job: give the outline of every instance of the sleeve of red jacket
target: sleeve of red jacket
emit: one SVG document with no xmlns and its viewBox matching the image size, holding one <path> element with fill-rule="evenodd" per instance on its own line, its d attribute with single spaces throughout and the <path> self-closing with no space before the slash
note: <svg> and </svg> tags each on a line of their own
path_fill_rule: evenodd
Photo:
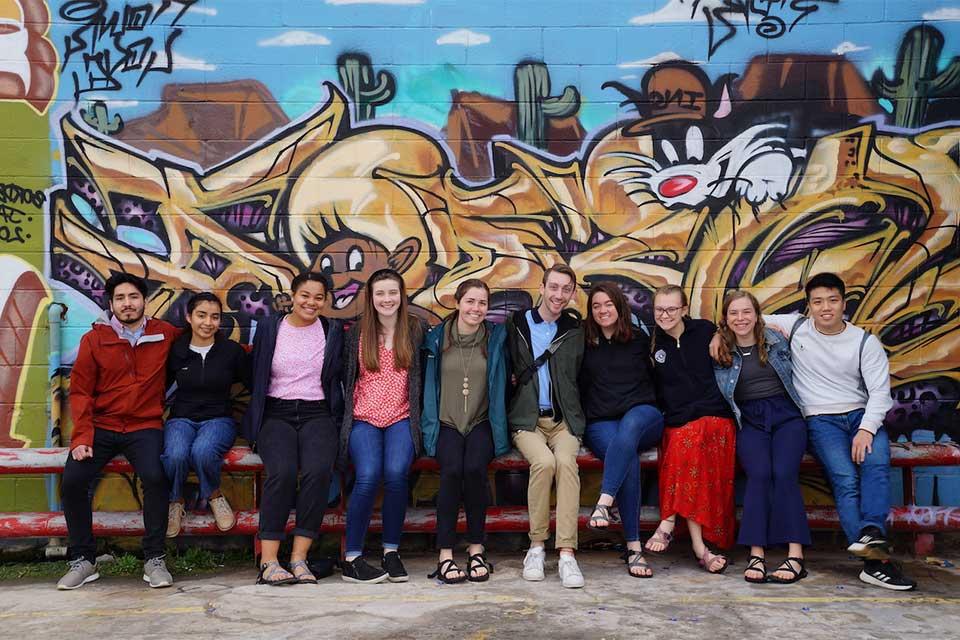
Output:
<svg viewBox="0 0 960 640">
<path fill-rule="evenodd" d="M 70 445 L 71 450 L 81 445 L 93 446 L 94 433 L 93 416 L 93 394 L 97 379 L 97 367 L 91 350 L 92 333 L 88 333 L 81 339 L 76 360 L 71 371 L 69 398 L 73 427 Z"/>
</svg>

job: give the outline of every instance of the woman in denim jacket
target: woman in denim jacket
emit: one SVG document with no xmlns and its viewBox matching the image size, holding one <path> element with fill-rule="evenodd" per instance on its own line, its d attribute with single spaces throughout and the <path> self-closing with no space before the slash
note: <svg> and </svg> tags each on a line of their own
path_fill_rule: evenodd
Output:
<svg viewBox="0 0 960 640">
<path fill-rule="evenodd" d="M 800 463 L 806 449 L 806 424 L 799 409 L 799 398 L 793 384 L 789 342 L 774 331 L 765 329 L 758 302 L 752 294 L 744 291 L 732 291 L 725 296 L 719 332 L 722 339 L 720 354 L 721 365 L 715 371 L 718 386 L 733 411 L 738 424 L 737 457 L 747 477 L 738 542 L 752 548 L 744 576 L 747 582 L 794 583 L 807 576 L 803 558 L 803 545 L 810 544 L 810 536 L 799 480 Z M 764 548 L 769 545 L 789 545 L 788 556 L 769 577 L 766 572 Z"/>
</svg>

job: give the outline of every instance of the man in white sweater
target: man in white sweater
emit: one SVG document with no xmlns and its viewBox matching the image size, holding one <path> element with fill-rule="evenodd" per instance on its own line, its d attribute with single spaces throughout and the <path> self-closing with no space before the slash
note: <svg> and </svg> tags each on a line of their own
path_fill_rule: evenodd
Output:
<svg viewBox="0 0 960 640">
<path fill-rule="evenodd" d="M 802 409 L 808 423 L 809 440 L 831 483 L 841 525 L 850 545 L 847 550 L 865 561 L 859 577 L 862 582 L 894 590 L 910 590 L 916 587 L 887 556 L 886 521 L 890 506 L 889 486 L 890 446 L 882 421 L 892 405 L 887 355 L 878 339 L 844 320 L 845 284 L 836 274 L 822 273 L 811 277 L 805 288 L 809 315 L 787 314 L 763 316 L 766 323 L 790 336 L 794 383 L 803 405 Z"/>
</svg>

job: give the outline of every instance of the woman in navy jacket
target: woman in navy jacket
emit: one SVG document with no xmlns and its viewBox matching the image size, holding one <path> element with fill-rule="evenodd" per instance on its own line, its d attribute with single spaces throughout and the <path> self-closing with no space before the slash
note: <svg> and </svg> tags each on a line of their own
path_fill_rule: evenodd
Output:
<svg viewBox="0 0 960 640">
<path fill-rule="evenodd" d="M 262 551 L 259 583 L 274 585 L 297 583 L 316 584 L 316 579 L 306 565 L 306 554 L 320 530 L 338 450 L 340 417 L 344 413 L 340 369 L 343 335 L 341 323 L 319 315 L 328 300 L 330 285 L 325 275 L 315 272 L 304 272 L 295 277 L 291 285 L 293 304 L 291 313 L 262 319 L 257 326 L 253 347 L 253 375 L 250 404 L 244 419 L 244 435 L 262 457 L 266 474 L 262 495 L 259 533 Z M 296 520 L 289 573 L 280 566 L 277 559 L 280 543 L 284 538 L 291 505 L 296 505 Z"/>
</svg>

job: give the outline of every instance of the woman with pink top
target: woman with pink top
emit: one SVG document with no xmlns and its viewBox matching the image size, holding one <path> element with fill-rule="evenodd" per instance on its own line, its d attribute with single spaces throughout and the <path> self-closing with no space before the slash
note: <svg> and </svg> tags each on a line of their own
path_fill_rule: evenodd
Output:
<svg viewBox="0 0 960 640">
<path fill-rule="evenodd" d="M 400 559 L 398 548 L 408 500 L 408 472 L 421 447 L 420 420 L 421 383 L 419 352 L 424 331 L 421 322 L 407 311 L 407 297 L 403 280 L 399 273 L 391 269 L 383 269 L 374 273 L 367 282 L 363 314 L 346 335 L 344 349 L 344 375 L 345 409 L 341 432 L 341 457 L 348 455 L 356 473 L 356 480 L 349 500 L 346 522 L 346 552 L 341 574 L 345 581 L 367 583 L 408 581 L 408 575 Z M 363 557 L 364 542 L 377 492 L 382 481 L 384 490 L 382 511 L 383 531 L 383 554 L 379 569 L 366 563 Z"/>
<path fill-rule="evenodd" d="M 338 424 L 343 412 L 343 400 L 340 371 L 343 335 L 341 323 L 319 315 L 327 301 L 330 286 L 323 273 L 305 272 L 295 277 L 291 285 L 293 304 L 291 313 L 261 319 L 257 324 L 253 347 L 253 380 L 250 404 L 244 418 L 244 435 L 263 459 L 266 474 L 261 501 L 259 535 L 262 553 L 258 583 L 276 586 L 295 583 L 316 584 L 316 578 L 307 566 L 306 556 L 321 527 L 338 448 Z M 284 538 L 291 507 L 295 507 L 296 515 L 289 571 L 278 563 L 279 546 Z"/>
</svg>

